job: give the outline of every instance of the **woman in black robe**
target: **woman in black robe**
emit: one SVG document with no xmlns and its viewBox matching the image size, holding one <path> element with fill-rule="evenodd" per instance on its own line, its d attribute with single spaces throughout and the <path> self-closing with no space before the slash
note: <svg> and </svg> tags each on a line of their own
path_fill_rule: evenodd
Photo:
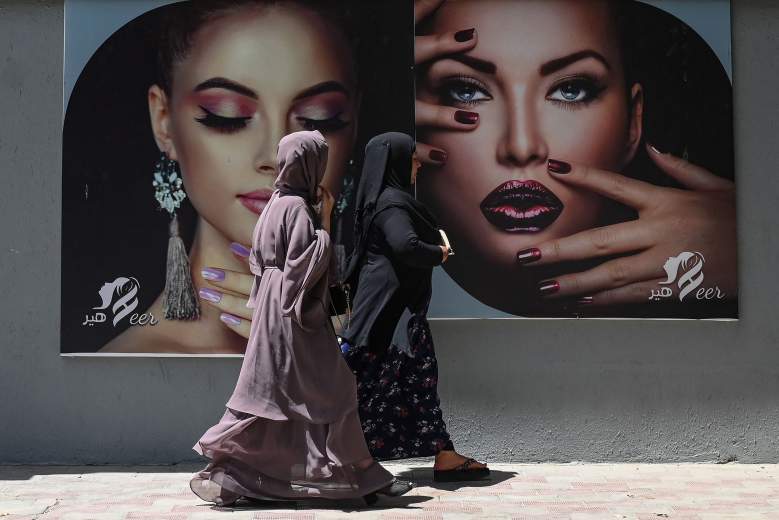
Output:
<svg viewBox="0 0 779 520">
<path fill-rule="evenodd" d="M 432 292 L 432 268 L 446 261 L 450 249 L 440 244 L 442 240 L 435 218 L 413 195 L 413 188 L 420 163 L 416 157 L 414 140 L 409 136 L 401 133 L 386 133 L 373 138 L 366 147 L 365 161 L 357 195 L 355 233 L 355 248 L 345 277 L 356 289 L 352 317 L 342 337 L 342 351 L 357 379 L 360 417 L 368 446 L 373 456 L 380 460 L 435 456 L 434 479 L 438 481 L 478 480 L 488 477 L 489 471 L 485 465 L 460 455 L 455 450 L 442 417 L 437 389 L 437 363 L 426 315 Z"/>
</svg>

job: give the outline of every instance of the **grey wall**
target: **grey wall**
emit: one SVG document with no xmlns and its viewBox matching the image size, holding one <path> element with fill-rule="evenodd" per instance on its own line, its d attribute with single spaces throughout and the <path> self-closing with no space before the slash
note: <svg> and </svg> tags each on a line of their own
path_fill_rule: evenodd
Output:
<svg viewBox="0 0 779 520">
<path fill-rule="evenodd" d="M 734 0 L 733 12 L 742 320 L 738 322 L 534 320 L 512 321 L 436 321 L 434 327 L 441 367 L 441 393 L 453 437 L 463 451 L 494 461 L 710 461 L 736 459 L 745 462 L 779 462 L 779 367 L 776 260 L 779 255 L 775 209 L 779 194 L 779 149 L 774 121 L 779 121 L 776 90 L 779 83 L 779 6 L 774 0 Z M 57 2 L 3 0 L 0 4 L 0 135 L 0 328 L 4 332 L 0 359 L 0 462 L 85 463 L 172 462 L 195 459 L 189 447 L 220 415 L 238 372 L 239 359 L 149 358 L 59 358 L 60 230 L 63 6 Z"/>
</svg>

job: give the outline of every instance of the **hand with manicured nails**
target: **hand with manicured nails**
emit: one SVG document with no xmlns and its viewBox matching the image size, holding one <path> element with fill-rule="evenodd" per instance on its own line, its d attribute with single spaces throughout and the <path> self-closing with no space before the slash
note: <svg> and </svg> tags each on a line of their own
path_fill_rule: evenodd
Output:
<svg viewBox="0 0 779 520">
<path fill-rule="evenodd" d="M 682 185 L 684 189 L 657 186 L 619 174 L 555 160 L 548 160 L 548 171 L 558 180 L 580 189 L 590 190 L 635 209 L 639 215 L 636 220 L 588 230 L 566 237 L 549 241 L 519 252 L 517 258 L 521 265 L 542 266 L 561 262 L 613 257 L 588 271 L 562 275 L 553 280 L 544 280 L 538 284 L 539 293 L 545 299 L 578 298 L 581 305 L 601 307 L 647 302 L 653 290 L 666 287 L 671 288 L 674 297 L 665 301 L 679 301 L 677 284 L 659 285 L 668 278 L 663 268 L 667 260 L 684 252 L 701 253 L 705 259 L 703 270 L 705 277 L 701 287 L 718 287 L 727 300 L 737 297 L 737 265 L 735 191 L 734 183 L 686 161 L 648 146 L 648 154 L 659 168 Z M 693 292 L 687 299 L 696 298 Z"/>
<path fill-rule="evenodd" d="M 220 318 L 223 324 L 244 338 L 249 338 L 253 309 L 246 307 L 254 278 L 254 274 L 218 268 L 208 267 L 201 270 L 200 277 L 214 287 L 201 288 L 199 292 L 201 300 L 221 311 Z M 235 256 L 248 263 L 249 249 L 242 245 L 234 243 L 229 247 Z"/>
<path fill-rule="evenodd" d="M 477 35 L 474 28 L 464 28 L 459 31 L 447 33 L 415 37 L 415 64 L 420 65 L 443 55 L 468 51 L 477 45 Z M 415 122 L 417 127 L 435 127 L 467 131 L 475 129 L 478 125 L 478 114 L 450 107 L 431 104 L 417 99 L 415 106 Z M 417 150 L 420 161 L 426 164 L 441 165 L 446 161 L 447 151 L 421 143 L 417 143 Z M 415 0 L 414 6 L 415 24 L 417 25 L 430 16 L 445 0 Z"/>
</svg>

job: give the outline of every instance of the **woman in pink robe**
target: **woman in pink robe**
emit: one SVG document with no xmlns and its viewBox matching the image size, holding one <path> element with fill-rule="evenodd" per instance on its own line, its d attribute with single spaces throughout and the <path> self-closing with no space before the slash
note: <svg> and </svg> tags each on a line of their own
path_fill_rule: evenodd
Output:
<svg viewBox="0 0 779 520">
<path fill-rule="evenodd" d="M 327 161 L 327 144 L 321 133 L 308 131 L 285 136 L 278 145 L 278 174 L 274 193 L 254 228 L 250 266 L 255 279 L 247 306 L 254 309 L 249 340 L 238 381 L 223 418 L 203 435 L 193 449 L 212 460 L 207 467 L 192 478 L 191 490 L 204 500 L 227 506 L 241 498 L 274 500 L 316 498 L 342 499 L 364 497 L 370 504 L 378 494 L 403 494 L 411 488 L 410 484 L 394 480 L 392 475 L 371 458 L 359 422 L 355 379 L 342 356 L 328 315 L 328 270 L 331 252 L 329 226 L 332 197 L 324 196 L 321 222 L 312 206 L 316 202 Z"/>
</svg>

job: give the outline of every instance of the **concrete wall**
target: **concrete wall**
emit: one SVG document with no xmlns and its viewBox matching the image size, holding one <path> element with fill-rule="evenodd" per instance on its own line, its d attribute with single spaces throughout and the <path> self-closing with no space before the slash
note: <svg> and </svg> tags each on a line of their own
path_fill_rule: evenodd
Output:
<svg viewBox="0 0 779 520">
<path fill-rule="evenodd" d="M 779 4 L 771 0 L 734 0 L 733 9 L 740 256 L 741 318 L 740 322 L 553 320 L 491 321 L 437 321 L 434 327 L 441 367 L 441 393 L 452 434 L 462 451 L 493 461 L 708 461 L 779 462 L 779 367 L 776 260 L 779 256 L 776 209 L 779 198 L 779 148 L 775 123 L 779 118 L 776 89 L 779 84 Z M 0 232 L 0 331 L 0 462 L 69 463 L 164 463 L 196 459 L 190 448 L 199 435 L 219 417 L 238 373 L 239 359 L 145 358 L 60 358 L 59 353 L 60 234 L 63 8 L 59 2 L 7 0 L 0 3 Z"/>
</svg>

